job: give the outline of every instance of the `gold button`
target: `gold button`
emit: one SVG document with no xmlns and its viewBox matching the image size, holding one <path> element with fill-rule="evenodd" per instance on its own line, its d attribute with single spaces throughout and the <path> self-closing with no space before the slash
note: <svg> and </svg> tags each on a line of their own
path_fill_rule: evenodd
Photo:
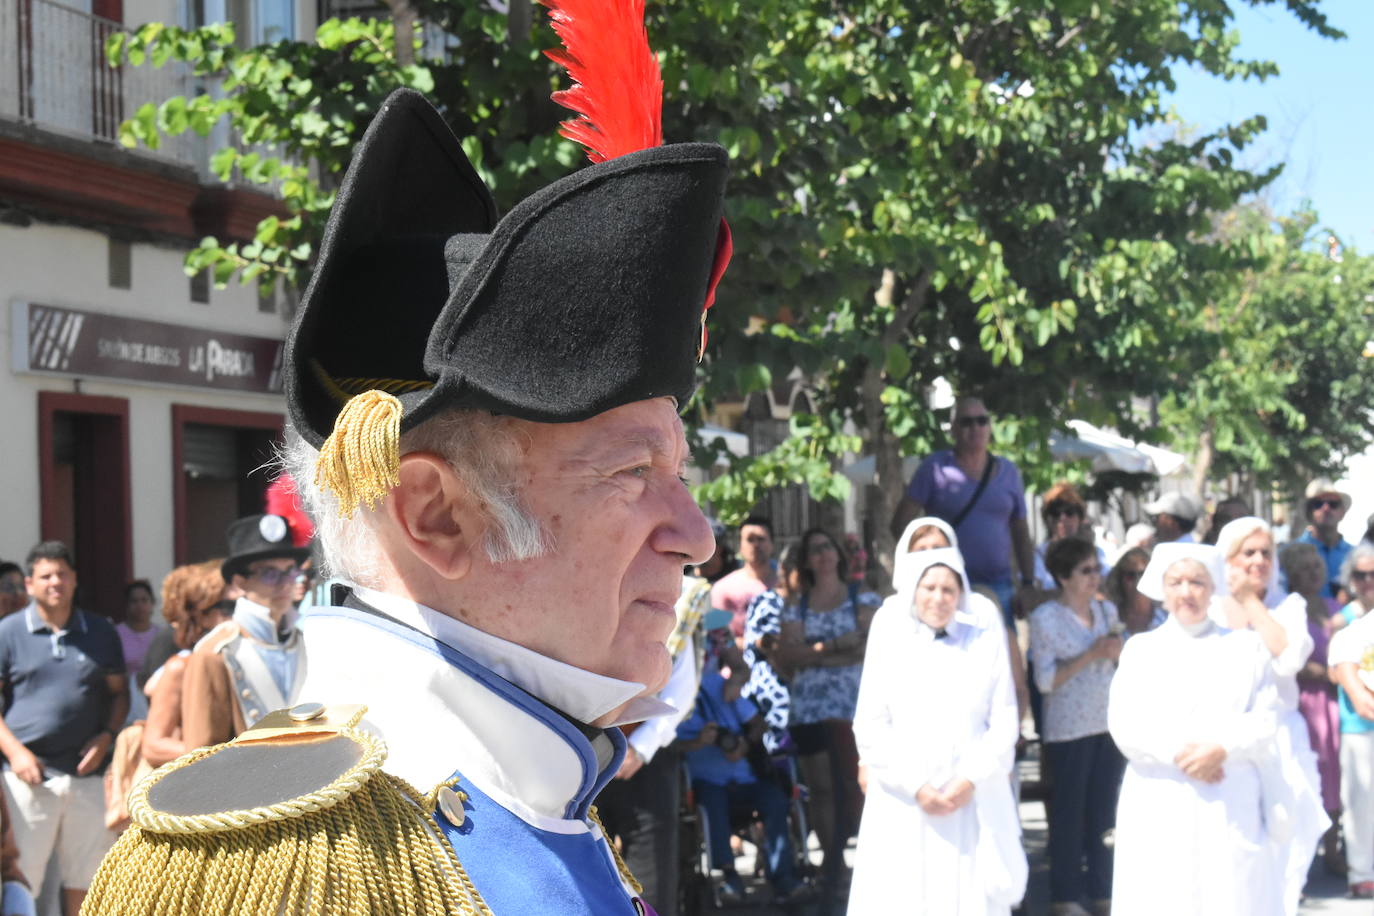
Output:
<svg viewBox="0 0 1374 916">
<path fill-rule="evenodd" d="M 291 708 L 288 713 L 291 720 L 295 722 L 307 722 L 324 716 L 326 709 L 325 704 L 314 702 L 308 702 L 299 704 Z"/>
<path fill-rule="evenodd" d="M 252 721 L 248 724 L 254 724 L 261 716 L 260 711 L 256 709 L 249 709 L 249 716 Z"/>
<path fill-rule="evenodd" d="M 440 789 L 437 796 L 437 806 L 446 819 L 456 827 L 461 827 L 465 821 L 465 813 L 463 807 L 463 801 L 466 795 L 446 786 Z"/>
<path fill-rule="evenodd" d="M 245 698 L 251 697 L 252 693 L 251 689 L 245 688 L 241 690 L 241 695 Z"/>
</svg>

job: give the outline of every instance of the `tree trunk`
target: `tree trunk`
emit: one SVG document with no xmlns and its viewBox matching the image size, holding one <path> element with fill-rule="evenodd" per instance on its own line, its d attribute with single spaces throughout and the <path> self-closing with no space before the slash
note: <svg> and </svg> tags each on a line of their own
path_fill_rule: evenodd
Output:
<svg viewBox="0 0 1374 916">
<path fill-rule="evenodd" d="M 417 10 L 412 0 L 385 0 L 391 11 L 391 17 L 395 32 L 395 52 L 398 63 L 402 66 L 412 66 L 415 62 L 415 27 L 418 16 Z"/>
<path fill-rule="evenodd" d="M 889 530 L 889 521 L 899 502 L 906 483 L 903 475 L 899 441 L 888 430 L 884 421 L 885 408 L 880 398 L 885 387 L 883 358 L 869 361 L 863 373 L 861 391 L 864 414 L 867 421 L 863 436 L 866 448 L 875 458 L 875 473 L 878 496 L 871 504 L 876 515 L 873 519 L 874 542 L 872 546 L 879 564 L 890 578 L 892 571 L 892 559 L 895 541 Z M 889 346 L 900 342 L 917 313 L 925 306 L 930 289 L 931 273 L 924 269 L 896 309 L 892 319 L 880 336 L 881 352 L 885 353 Z M 874 299 L 880 307 L 893 303 L 897 283 L 895 271 L 886 268 Z"/>
<path fill-rule="evenodd" d="M 528 40 L 531 32 L 533 20 L 533 12 L 531 0 L 510 0 L 508 8 L 508 37 L 511 43 L 515 44 Z"/>
<path fill-rule="evenodd" d="M 1204 497 L 1206 484 L 1214 458 L 1214 425 L 1212 419 L 1207 419 L 1204 424 L 1199 440 L 1194 460 L 1193 475 L 1193 495 L 1200 499 Z"/>
</svg>

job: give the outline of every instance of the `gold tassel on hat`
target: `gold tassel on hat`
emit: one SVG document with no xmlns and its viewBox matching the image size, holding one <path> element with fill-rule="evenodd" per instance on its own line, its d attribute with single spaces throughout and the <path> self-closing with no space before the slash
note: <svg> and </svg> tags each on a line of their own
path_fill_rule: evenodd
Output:
<svg viewBox="0 0 1374 916">
<path fill-rule="evenodd" d="M 351 397 L 337 416 L 332 433 L 323 444 L 316 463 L 316 484 L 335 493 L 344 517 L 351 517 L 362 502 L 372 509 L 384 499 L 391 488 L 399 485 L 399 443 L 402 406 L 396 397 L 386 392 L 373 389 Z"/>
</svg>

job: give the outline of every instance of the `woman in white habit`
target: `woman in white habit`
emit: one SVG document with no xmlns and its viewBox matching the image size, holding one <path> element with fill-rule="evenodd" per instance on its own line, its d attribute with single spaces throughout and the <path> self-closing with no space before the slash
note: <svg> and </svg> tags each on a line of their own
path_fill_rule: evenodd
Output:
<svg viewBox="0 0 1374 916">
<path fill-rule="evenodd" d="M 1307 626 L 1306 600 L 1300 595 L 1279 589 L 1274 543 L 1269 525 L 1257 517 L 1242 517 L 1223 526 L 1217 538 L 1218 560 L 1223 564 L 1210 610 L 1211 619 L 1223 628 L 1252 631 L 1263 645 L 1257 650 L 1273 672 L 1278 695 L 1278 759 L 1283 777 L 1293 792 L 1292 835 L 1281 852 L 1284 881 L 1284 912 L 1290 916 L 1297 913 L 1300 897 L 1318 842 L 1331 824 L 1321 799 L 1316 756 L 1312 749 L 1309 730 L 1298 708 L 1299 692 L 1297 677 L 1315 646 Z"/>
<path fill-rule="evenodd" d="M 1204 545 L 1168 543 L 1157 546 L 1139 585 L 1142 592 L 1163 602 L 1170 618 L 1154 630 L 1135 636 L 1125 644 L 1111 688 L 1108 710 L 1109 732 L 1128 762 L 1117 810 L 1112 916 L 1280 916 L 1283 912 L 1279 849 L 1274 836 L 1285 828 L 1279 821 L 1285 801 L 1274 753 L 1278 700 L 1273 676 L 1255 633 L 1222 629 L 1209 616 L 1217 560 L 1213 549 Z"/>
<path fill-rule="evenodd" d="M 908 602 L 915 585 L 911 580 L 916 571 L 924 567 L 917 555 L 926 550 L 945 548 L 959 549 L 957 536 L 951 525 L 937 517 L 929 516 L 916 519 L 909 523 L 896 543 L 894 554 L 892 586 L 895 592 L 884 603 L 900 603 L 905 593 Z M 967 594 L 968 608 L 985 626 L 993 626 L 1006 630 L 1001 611 L 993 600 L 975 591 Z"/>
<path fill-rule="evenodd" d="M 893 582 L 894 594 L 885 599 L 885 603 L 902 603 L 904 595 L 909 596 L 914 586 L 910 580 L 914 569 L 923 568 L 917 555 L 926 550 L 941 548 L 959 549 L 958 539 L 953 528 L 939 517 L 922 517 L 909 522 L 896 544 L 893 566 Z M 1002 631 L 1007 640 L 1009 664 L 1012 674 L 1021 720 L 1029 710 L 1029 690 L 1022 653 L 1015 628 L 1007 628 L 1000 607 L 992 597 L 971 590 L 967 595 L 968 609 L 983 627 Z"/>
<path fill-rule="evenodd" d="M 969 611 L 969 589 L 958 550 L 943 547 L 912 554 L 896 601 L 885 603 L 873 621 L 854 723 L 855 734 L 868 779 L 848 914 L 908 913 L 935 916 L 988 916 L 1007 913 L 1024 895 L 1027 867 L 1009 776 L 1018 732 L 1017 710 L 1003 630 Z"/>
</svg>

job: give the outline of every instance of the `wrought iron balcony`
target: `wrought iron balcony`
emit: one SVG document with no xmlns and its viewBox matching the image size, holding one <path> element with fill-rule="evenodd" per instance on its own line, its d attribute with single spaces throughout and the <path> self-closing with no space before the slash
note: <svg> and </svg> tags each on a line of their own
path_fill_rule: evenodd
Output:
<svg viewBox="0 0 1374 916">
<path fill-rule="evenodd" d="M 104 50 L 107 39 L 124 26 L 53 0 L 0 0 L 0 118 L 33 125 L 51 133 L 116 145 L 120 124 L 143 104 L 194 91 L 187 68 L 174 62 L 162 67 L 109 67 Z M 137 153 L 206 172 L 208 142 L 196 135 L 166 137 L 157 151 L 139 147 Z"/>
</svg>

